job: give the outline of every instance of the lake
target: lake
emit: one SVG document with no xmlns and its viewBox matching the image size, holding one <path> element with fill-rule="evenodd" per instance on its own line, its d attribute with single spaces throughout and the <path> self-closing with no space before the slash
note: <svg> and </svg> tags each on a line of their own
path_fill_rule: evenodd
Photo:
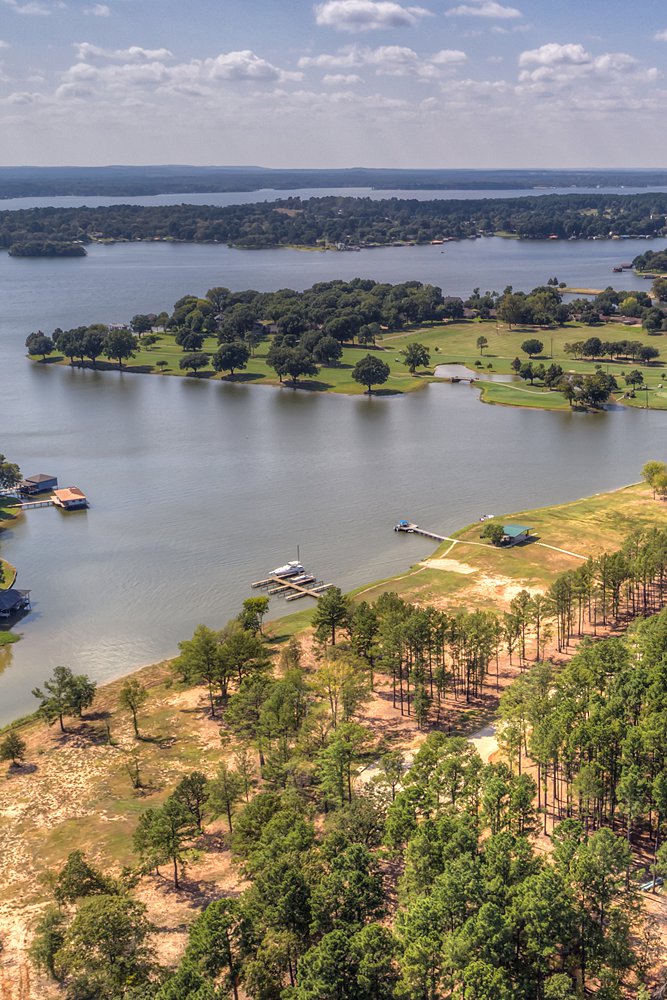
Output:
<svg viewBox="0 0 667 1000">
<path fill-rule="evenodd" d="M 438 199 L 455 200 L 531 197 L 549 194 L 642 194 L 667 191 L 667 187 L 595 187 L 561 187 L 487 190 L 473 189 L 431 189 L 427 190 L 397 189 L 378 189 L 363 187 L 321 188 L 307 188 L 288 190 L 264 189 L 241 192 L 179 193 L 133 196 L 83 196 L 24 197 L 0 199 L 0 211 L 52 206 L 69 208 L 83 206 L 95 207 L 127 204 L 151 206 L 188 204 L 225 206 L 229 205 L 259 203 L 293 197 L 304 199 L 329 196 L 352 197 L 364 197 L 376 200 L 390 198 L 413 199 L 421 201 Z"/>
<path fill-rule="evenodd" d="M 221 246 L 130 244 L 92 248 L 88 258 L 68 260 L 0 258 L 1 450 L 27 473 L 57 474 L 61 485 L 79 485 L 92 499 L 89 511 L 67 515 L 53 509 L 33 510 L 3 536 L 2 554 L 19 568 L 18 586 L 32 589 L 34 611 L 18 626 L 25 638 L 3 654 L 0 678 L 0 721 L 6 721 L 35 707 L 29 691 L 61 663 L 102 680 L 171 654 L 200 621 L 217 628 L 236 613 L 253 580 L 299 553 L 308 570 L 346 589 L 401 571 L 433 550 L 427 541 L 395 534 L 392 525 L 403 516 L 441 533 L 452 530 L 488 511 L 516 511 L 616 487 L 637 479 L 642 462 L 659 455 L 664 442 L 665 414 L 626 410 L 593 416 L 482 406 L 473 386 L 441 384 L 400 398 L 347 398 L 260 387 L 32 365 L 25 360 L 24 338 L 31 330 L 126 319 L 132 314 L 167 307 L 183 294 L 221 284 L 236 288 L 302 288 L 322 279 L 362 275 L 388 281 L 433 280 L 450 294 L 467 294 L 473 286 L 529 288 L 553 275 L 571 283 L 601 287 L 612 282 L 611 264 L 646 249 L 647 241 L 535 243 L 487 239 L 433 247 L 391 248 L 346 254 L 232 250 Z M 273 613 L 301 607 L 273 602 Z M 623 287 L 632 287 L 633 276 L 622 275 Z"/>
</svg>

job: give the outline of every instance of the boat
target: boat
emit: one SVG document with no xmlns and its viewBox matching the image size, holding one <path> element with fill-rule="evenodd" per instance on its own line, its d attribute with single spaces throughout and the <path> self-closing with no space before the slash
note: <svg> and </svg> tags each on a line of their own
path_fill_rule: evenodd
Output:
<svg viewBox="0 0 667 1000">
<path fill-rule="evenodd" d="M 287 563 L 272 570 L 270 574 L 272 576 L 285 578 L 299 575 L 305 572 L 303 565 L 298 560 L 294 560 Z"/>
<path fill-rule="evenodd" d="M 483 522 L 494 518 L 496 516 L 493 514 L 484 514 L 479 517 L 480 522 Z"/>
</svg>

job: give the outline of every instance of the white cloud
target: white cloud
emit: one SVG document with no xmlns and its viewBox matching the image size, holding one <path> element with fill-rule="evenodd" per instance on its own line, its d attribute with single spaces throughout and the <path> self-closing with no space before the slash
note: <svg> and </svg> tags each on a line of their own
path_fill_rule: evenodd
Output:
<svg viewBox="0 0 667 1000">
<path fill-rule="evenodd" d="M 654 40 L 661 41 L 667 41 L 667 29 L 659 31 L 654 35 Z"/>
<path fill-rule="evenodd" d="M 518 62 L 522 70 L 519 76 L 520 82 L 530 84 L 564 85 L 586 78 L 607 79 L 624 78 L 631 77 L 637 80 L 651 81 L 657 79 L 659 74 L 656 68 L 643 69 L 636 58 L 624 52 L 610 53 L 594 56 L 579 43 L 548 43 L 536 49 L 524 51 L 520 54 Z"/>
<path fill-rule="evenodd" d="M 355 74 L 326 74 L 322 79 L 323 84 L 330 86 L 331 85 L 352 85 L 364 83 L 363 82 L 362 78 Z"/>
<path fill-rule="evenodd" d="M 546 66 L 566 64 L 588 64 L 591 60 L 591 56 L 580 43 L 570 43 L 561 45 L 557 43 L 548 43 L 537 49 L 524 51 L 519 57 L 519 66 L 535 65 Z"/>
<path fill-rule="evenodd" d="M 5 41 L 0 39 L 0 49 L 6 49 L 10 47 L 9 43 Z"/>
<path fill-rule="evenodd" d="M 510 19 L 522 17 L 522 12 L 513 7 L 503 5 L 493 0 L 473 0 L 473 2 L 460 5 L 456 7 L 448 9 L 445 13 L 446 16 L 466 16 L 479 17 L 493 19 Z"/>
<path fill-rule="evenodd" d="M 404 6 L 394 0 L 328 0 L 315 6 L 315 18 L 318 25 L 352 33 L 375 30 L 413 26 L 425 17 L 430 16 L 430 12 L 424 8 L 416 6 Z"/>
<path fill-rule="evenodd" d="M 101 17 L 108 17 L 111 15 L 111 11 L 107 4 L 100 3 L 96 3 L 93 7 L 85 8 L 83 12 L 86 15 Z"/>
<path fill-rule="evenodd" d="M 301 79 L 303 74 L 289 73 L 282 70 L 263 59 L 250 50 L 242 50 L 219 55 L 214 59 L 204 60 L 202 65 L 206 68 L 212 79 L 243 80 L 284 80 L 289 79 L 296 80 Z"/>
<path fill-rule="evenodd" d="M 345 46 L 336 53 L 330 54 L 323 53 L 316 56 L 305 56 L 298 59 L 298 66 L 301 68 L 320 68 L 325 69 L 343 67 L 355 67 L 360 65 L 359 52 L 357 46 Z"/>
<path fill-rule="evenodd" d="M 119 49 L 115 50 L 105 49 L 87 42 L 73 43 L 80 61 L 84 61 L 96 59 L 108 61 L 121 62 L 166 61 L 172 57 L 172 52 L 164 48 L 151 50 L 138 46 L 132 46 L 126 49 Z"/>
<path fill-rule="evenodd" d="M 191 60 L 185 63 L 171 63 L 171 53 L 164 49 L 148 50 L 135 46 L 125 50 L 104 50 L 85 42 L 76 45 L 80 59 L 62 75 L 61 83 L 55 92 L 56 100 L 103 101 L 110 98 L 127 106 L 143 101 L 160 103 L 170 96 L 219 100 L 221 88 L 225 83 L 263 85 L 302 80 L 302 72 L 289 72 L 273 65 L 250 50 L 221 53 L 215 57 Z"/>
<path fill-rule="evenodd" d="M 411 48 L 404 46 L 381 46 L 376 48 L 355 46 L 346 46 L 337 53 L 300 58 L 298 65 L 303 68 L 322 68 L 326 69 L 372 67 L 378 76 L 412 76 L 423 79 L 438 78 L 446 69 L 460 65 L 467 61 L 467 55 L 461 50 L 442 50 L 432 55 L 419 54 Z"/>
<path fill-rule="evenodd" d="M 454 65 L 461 64 L 467 61 L 467 56 L 462 50 L 440 50 L 429 59 L 434 65 Z"/>
<path fill-rule="evenodd" d="M 499 25 L 493 25 L 491 28 L 491 33 L 499 35 L 509 35 L 519 33 L 525 33 L 530 31 L 530 26 L 524 22 L 519 24 L 514 24 L 510 27 L 507 27 Z"/>
<path fill-rule="evenodd" d="M 26 3 L 19 3 L 18 0 L 3 0 L 3 2 L 18 14 L 30 16 L 46 16 L 50 15 L 52 11 L 50 7 L 38 0 L 30 0 Z M 64 3 L 56 2 L 53 6 L 61 9 L 65 6 Z"/>
</svg>

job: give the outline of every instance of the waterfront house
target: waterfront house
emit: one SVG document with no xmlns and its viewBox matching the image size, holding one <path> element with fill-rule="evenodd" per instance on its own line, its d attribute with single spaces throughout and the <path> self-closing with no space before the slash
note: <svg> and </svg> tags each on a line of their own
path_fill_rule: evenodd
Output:
<svg viewBox="0 0 667 1000">
<path fill-rule="evenodd" d="M 7 619 L 24 611 L 30 610 L 30 591 L 9 588 L 4 590 L 0 590 L 0 619 Z"/>
<path fill-rule="evenodd" d="M 25 478 L 20 484 L 19 488 L 22 493 L 29 494 L 36 494 L 50 491 L 58 487 L 58 482 L 57 477 L 51 475 L 39 473 Z"/>
<path fill-rule="evenodd" d="M 86 508 L 89 504 L 85 495 L 78 487 L 71 487 L 53 490 L 53 495 L 54 503 L 66 511 Z"/>
</svg>

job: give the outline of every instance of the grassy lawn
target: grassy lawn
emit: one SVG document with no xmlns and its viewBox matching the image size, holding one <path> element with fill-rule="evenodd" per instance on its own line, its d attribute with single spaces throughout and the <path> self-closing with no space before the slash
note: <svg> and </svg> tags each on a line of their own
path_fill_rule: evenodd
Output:
<svg viewBox="0 0 667 1000">
<path fill-rule="evenodd" d="M 642 366 L 628 362 L 603 363 L 603 369 L 615 375 L 623 389 L 623 373 L 639 366 L 649 387 L 648 400 L 650 408 L 667 409 L 667 393 L 658 388 L 666 378 L 667 338 L 650 336 L 639 327 L 627 327 L 617 323 L 591 329 L 574 323 L 555 330 L 542 330 L 532 327 L 520 327 L 510 330 L 494 321 L 467 321 L 432 326 L 386 335 L 378 348 L 378 353 L 391 369 L 388 382 L 375 392 L 385 395 L 414 391 L 434 380 L 432 370 L 410 374 L 399 352 L 411 342 L 417 341 L 426 345 L 430 351 L 432 364 L 459 363 L 482 372 L 512 374 L 511 363 L 516 356 L 528 360 L 519 347 L 527 337 L 536 337 L 544 343 L 544 351 L 535 361 L 549 364 L 553 361 L 561 365 L 566 372 L 591 373 L 595 370 L 595 362 L 574 360 L 563 352 L 565 343 L 595 335 L 604 340 L 630 339 L 657 347 L 662 353 L 654 363 Z M 262 343 L 247 364 L 247 369 L 232 376 L 219 374 L 208 368 L 195 375 L 184 373 L 178 365 L 184 354 L 171 335 L 163 334 L 154 346 L 140 349 L 130 363 L 124 366 L 125 371 L 269 385 L 280 385 L 279 380 L 266 361 L 269 342 Z M 486 402 L 546 409 L 568 410 L 568 406 L 559 393 L 542 390 L 540 386 L 521 383 L 497 384 L 482 387 L 482 399 Z M 359 395 L 366 390 L 350 377 L 355 363 L 369 351 L 368 347 L 346 346 L 339 365 L 321 368 L 318 377 L 300 380 L 299 389 Z M 622 401 L 638 407 L 646 406 L 646 391 L 639 390 L 635 399 Z M 207 338 L 201 350 L 211 354 L 219 347 L 215 338 Z M 477 337 L 484 335 L 490 343 L 482 355 L 476 345 Z M 96 364 L 99 370 L 117 370 L 117 364 L 102 360 Z M 67 359 L 54 354 L 46 363 L 68 364 Z"/>
<path fill-rule="evenodd" d="M 20 511 L 17 515 L 15 502 L 10 502 L 6 497 L 0 498 L 0 536 L 2 532 L 3 527 L 20 515 Z M 16 578 L 17 572 L 15 567 L 4 559 L 0 558 L 0 565 L 2 568 L 2 572 L 0 580 L 0 589 L 7 589 L 13 586 Z M 0 645 L 3 641 L 0 637 Z"/>
<path fill-rule="evenodd" d="M 240 383 L 250 383 L 279 386 L 281 382 L 265 360 L 270 342 L 262 343 L 249 360 L 246 369 L 232 376 L 215 372 L 211 366 L 194 375 L 180 370 L 179 363 L 184 354 L 171 335 L 162 335 L 158 343 L 149 348 L 140 349 L 134 358 L 123 366 L 125 372 L 160 374 L 199 379 L 212 379 Z M 365 387 L 354 381 L 350 374 L 357 361 L 369 352 L 369 347 L 344 347 L 342 359 L 336 367 L 321 367 L 317 377 L 300 379 L 297 387 L 302 390 L 323 391 L 359 395 L 365 392 Z M 388 382 L 375 392 L 382 395 L 403 393 L 419 389 L 428 379 L 412 377 L 399 358 L 399 363 L 393 363 L 386 351 L 380 351 L 382 358 L 389 363 L 392 370 Z M 201 350 L 212 355 L 219 346 L 215 338 L 207 338 Z M 99 359 L 97 363 L 98 370 L 118 371 L 117 363 Z M 68 359 L 54 354 L 46 363 L 69 364 Z M 290 383 L 286 381 L 284 385 L 287 389 Z M 40 359 L 32 358 L 41 364 Z"/>
<path fill-rule="evenodd" d="M 557 363 L 568 373 L 594 373 L 597 362 L 573 359 L 563 351 L 566 343 L 597 336 L 604 340 L 633 340 L 658 348 L 660 356 L 650 365 L 628 362 L 601 362 L 603 370 L 615 376 L 620 386 L 619 398 L 625 387 L 623 374 L 637 368 L 643 373 L 648 389 L 648 408 L 667 409 L 667 389 L 658 388 L 667 384 L 667 337 L 651 336 L 641 328 L 614 324 L 594 328 L 575 323 L 553 330 L 542 330 L 536 327 L 519 327 L 509 330 L 505 325 L 492 322 L 471 321 L 415 330 L 405 334 L 389 334 L 383 341 L 385 348 L 392 346 L 398 352 L 410 342 L 415 340 L 428 346 L 433 364 L 460 364 L 482 373 L 512 374 L 511 362 L 516 356 L 527 361 L 527 357 L 521 350 L 521 343 L 531 336 L 541 340 L 544 346 L 542 354 L 533 360 L 546 364 Z M 517 382 L 512 384 L 490 383 L 483 385 L 481 397 L 484 401 L 511 405 L 568 410 L 568 405 L 559 393 L 542 389 L 539 384 Z M 623 399 L 623 403 L 637 407 L 646 407 L 647 393 L 643 388 L 637 391 L 635 399 Z M 476 346 L 478 336 L 485 336 L 489 343 L 482 353 Z"/>
<path fill-rule="evenodd" d="M 17 572 L 15 567 L 7 561 L 0 558 L 0 566 L 2 569 L 2 576 L 0 580 L 0 590 L 12 587 L 15 581 Z"/>
</svg>

